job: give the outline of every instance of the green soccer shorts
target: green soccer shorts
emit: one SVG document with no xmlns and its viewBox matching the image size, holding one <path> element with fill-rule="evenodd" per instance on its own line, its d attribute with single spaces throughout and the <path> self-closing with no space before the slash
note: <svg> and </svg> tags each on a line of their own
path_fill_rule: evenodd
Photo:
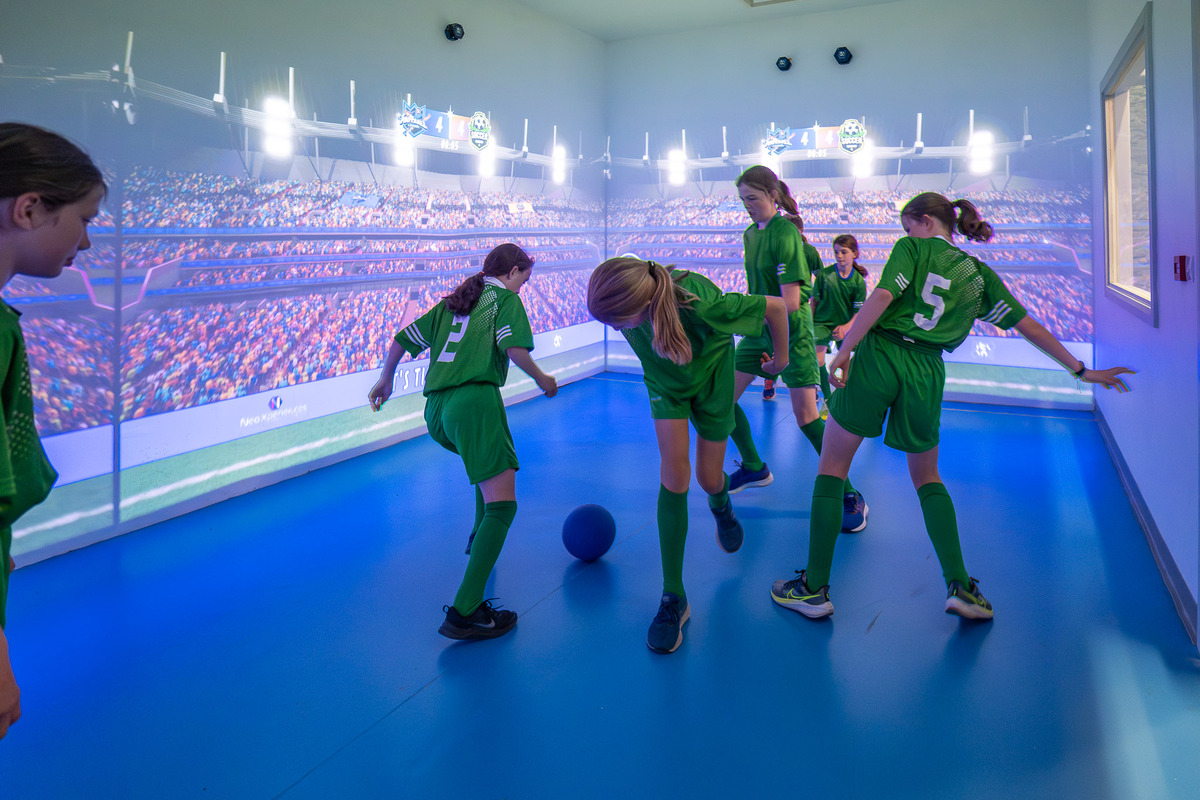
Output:
<svg viewBox="0 0 1200 800">
<path fill-rule="evenodd" d="M 430 436 L 445 448 L 462 457 L 470 484 L 477 484 L 510 469 L 520 469 L 499 388 L 491 383 L 471 383 L 431 393 L 426 397 L 425 418 Z"/>
<path fill-rule="evenodd" d="M 903 452 L 922 453 L 939 444 L 940 415 L 945 379 L 945 368 L 940 353 L 927 353 L 899 345 L 871 332 L 859 343 L 850 362 L 849 375 L 845 388 L 834 392 L 828 402 L 830 416 L 846 431 L 868 438 L 875 438 L 882 434 L 886 418 L 885 444 Z"/>
</svg>

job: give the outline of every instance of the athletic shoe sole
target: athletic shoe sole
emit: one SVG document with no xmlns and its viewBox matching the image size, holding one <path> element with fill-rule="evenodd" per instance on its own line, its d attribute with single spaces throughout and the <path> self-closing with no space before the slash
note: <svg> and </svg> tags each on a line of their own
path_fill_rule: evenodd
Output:
<svg viewBox="0 0 1200 800">
<path fill-rule="evenodd" d="M 647 639 L 647 645 L 650 650 L 657 653 L 666 654 L 672 653 L 679 648 L 683 640 L 683 634 L 682 632 L 683 626 L 690 618 L 690 603 L 684 610 L 680 620 L 679 633 L 677 638 L 673 645 L 668 649 L 659 648 L 650 643 L 649 639 Z"/>
<path fill-rule="evenodd" d="M 771 484 L 773 482 L 774 478 L 773 474 L 768 474 L 768 476 L 762 479 L 745 483 L 735 488 L 728 489 L 728 493 L 732 495 L 736 494 L 747 488 L 756 487 L 764 487 Z"/>
<path fill-rule="evenodd" d="M 798 598 L 787 597 L 786 580 L 780 579 L 773 586 L 771 592 L 772 600 L 780 606 L 797 612 L 811 619 L 817 619 L 827 617 L 833 614 L 834 610 L 831 601 L 826 600 L 823 604 L 816 605 L 810 604 Z"/>
<path fill-rule="evenodd" d="M 951 597 L 946 600 L 945 612 L 965 619 L 989 621 L 993 619 L 994 612 L 979 605 L 965 602 L 956 597 Z"/>
<path fill-rule="evenodd" d="M 438 633 L 448 638 L 455 640 L 489 639 L 501 636 L 512 630 L 516 624 L 515 618 L 512 623 L 506 626 L 498 626 L 491 628 L 484 628 L 476 626 L 470 626 L 465 628 L 449 625 L 445 622 L 438 628 Z"/>
</svg>

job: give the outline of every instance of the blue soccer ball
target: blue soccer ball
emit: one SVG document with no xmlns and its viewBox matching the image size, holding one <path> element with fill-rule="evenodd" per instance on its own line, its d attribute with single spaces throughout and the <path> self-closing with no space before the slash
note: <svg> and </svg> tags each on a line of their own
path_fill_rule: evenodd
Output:
<svg viewBox="0 0 1200 800">
<path fill-rule="evenodd" d="M 586 504 L 577 508 L 566 517 L 562 529 L 562 539 L 567 550 L 575 557 L 586 562 L 594 561 L 604 555 L 614 542 L 616 530 L 615 520 L 607 509 L 595 504 Z"/>
</svg>

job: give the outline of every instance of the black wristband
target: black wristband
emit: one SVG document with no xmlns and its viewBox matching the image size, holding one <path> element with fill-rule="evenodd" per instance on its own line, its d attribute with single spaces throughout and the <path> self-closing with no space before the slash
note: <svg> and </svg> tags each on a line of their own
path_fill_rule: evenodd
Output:
<svg viewBox="0 0 1200 800">
<path fill-rule="evenodd" d="M 1081 360 L 1081 366 L 1077 371 L 1073 371 L 1073 373 L 1077 378 L 1081 378 L 1086 371 L 1086 367 L 1085 363 Z"/>
</svg>

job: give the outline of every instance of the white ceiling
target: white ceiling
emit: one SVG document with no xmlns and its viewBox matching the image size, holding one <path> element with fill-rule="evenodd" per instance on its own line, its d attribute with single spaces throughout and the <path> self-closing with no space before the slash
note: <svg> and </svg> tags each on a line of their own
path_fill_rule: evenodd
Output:
<svg viewBox="0 0 1200 800">
<path fill-rule="evenodd" d="M 543 15 L 607 42 L 687 30 L 773 20 L 820 12 L 887 3 L 897 0 L 752 0 L 754 8 L 745 0 L 513 0 Z"/>
</svg>

